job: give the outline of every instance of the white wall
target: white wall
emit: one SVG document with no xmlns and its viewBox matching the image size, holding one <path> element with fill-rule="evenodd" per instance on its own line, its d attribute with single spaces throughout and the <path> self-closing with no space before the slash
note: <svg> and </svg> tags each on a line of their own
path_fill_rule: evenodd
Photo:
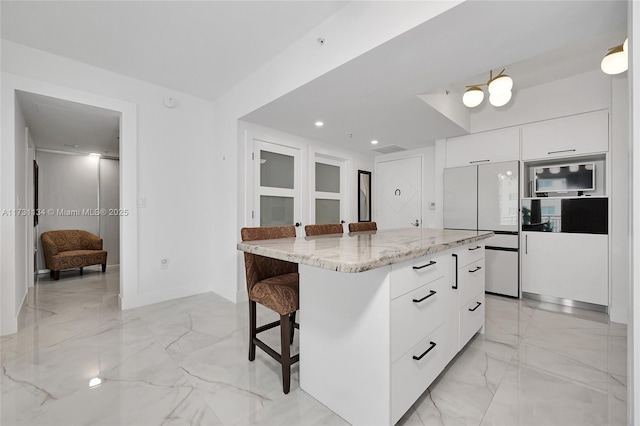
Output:
<svg viewBox="0 0 640 426">
<path fill-rule="evenodd" d="M 110 214 L 110 210 L 119 210 L 119 185 L 120 181 L 119 172 L 119 160 L 115 159 L 100 158 L 99 167 L 99 191 L 100 209 L 106 209 L 107 215 L 100 215 L 99 234 L 103 239 L 103 249 L 108 252 L 107 265 L 119 265 L 120 261 L 120 246 L 119 242 L 120 228 L 119 216 Z"/>
<path fill-rule="evenodd" d="M 631 281 L 630 272 L 630 204 L 631 148 L 629 136 L 629 82 L 626 73 L 620 75 L 611 77 L 612 90 L 611 105 L 611 137 L 609 154 L 611 163 L 611 183 L 609 192 L 611 209 L 610 250 L 610 277 L 612 285 L 610 287 L 610 317 L 613 322 L 628 323 L 629 313 L 629 286 Z"/>
<path fill-rule="evenodd" d="M 28 237 L 27 228 L 27 224 L 32 224 L 32 217 L 25 215 L 17 215 L 15 218 L 15 235 L 14 256 L 16 257 L 15 276 L 15 312 L 19 312 L 21 306 L 26 295 L 28 286 L 26 273 L 28 265 L 27 256 L 27 243 Z M 27 165 L 28 156 L 28 131 L 26 127 L 26 123 L 22 108 L 17 108 L 15 116 L 15 154 L 16 162 Z M 15 208 L 20 209 L 26 209 L 28 206 L 28 197 L 27 182 L 28 168 L 15 168 Z"/>
</svg>

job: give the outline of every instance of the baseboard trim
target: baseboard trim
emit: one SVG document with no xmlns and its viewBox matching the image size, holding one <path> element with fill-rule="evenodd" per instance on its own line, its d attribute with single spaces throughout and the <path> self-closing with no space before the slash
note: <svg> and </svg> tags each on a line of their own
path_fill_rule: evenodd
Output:
<svg viewBox="0 0 640 426">
<path fill-rule="evenodd" d="M 608 306 L 595 304 L 568 299 L 552 296 L 541 295 L 527 292 L 522 292 L 522 297 L 524 298 L 550 303 L 571 307 L 588 310 L 605 313 L 609 314 L 608 313 Z"/>
</svg>

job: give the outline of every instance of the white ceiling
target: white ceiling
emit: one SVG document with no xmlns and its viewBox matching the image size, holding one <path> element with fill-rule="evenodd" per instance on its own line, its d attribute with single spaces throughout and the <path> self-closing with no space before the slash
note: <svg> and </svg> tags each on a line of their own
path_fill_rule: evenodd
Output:
<svg viewBox="0 0 640 426">
<path fill-rule="evenodd" d="M 118 112 L 31 93 L 18 91 L 16 96 L 29 128 L 29 132 L 38 148 L 87 154 L 96 153 L 111 157 L 119 157 L 119 129 L 120 113 Z"/>
<path fill-rule="evenodd" d="M 607 49 L 622 42 L 626 36 L 627 3 L 623 1 L 467 1 L 437 17 L 264 106 L 244 117 L 248 121 L 362 151 L 372 150 L 371 139 L 379 140 L 379 146 L 396 145 L 409 149 L 431 145 L 437 139 L 464 134 L 466 130 L 452 122 L 417 96 L 426 93 L 449 93 L 459 105 L 466 85 L 487 82 L 490 69 L 498 72 L 504 67 L 515 82 L 514 91 L 597 69 Z M 318 119 L 326 123 L 320 130 L 313 125 Z"/>
<path fill-rule="evenodd" d="M 213 100 L 245 78 L 349 2 L 343 1 L 11 1 L 1 0 L 1 32 L 2 38 L 166 87 L 207 99 Z"/>
<path fill-rule="evenodd" d="M 299 88 L 244 117 L 248 121 L 363 151 L 371 150 L 370 139 L 377 138 L 382 145 L 396 144 L 408 149 L 431 144 L 434 140 L 464 133 L 464 129 L 447 119 L 416 95 L 450 91 L 450 96 L 460 97 L 465 85 L 486 81 L 489 69 L 498 71 L 505 67 L 514 80 L 516 90 L 598 68 L 600 60 L 609 47 L 621 43 L 626 35 L 627 2 L 611 0 L 529 1 L 482 1 L 470 0 Z M 1 5 L 2 38 L 204 98 L 214 99 L 249 75 L 347 3 L 328 1 L 141 1 L 39 2 L 2 0 Z M 326 123 L 323 129 L 314 128 L 313 123 L 320 119 Z"/>
</svg>

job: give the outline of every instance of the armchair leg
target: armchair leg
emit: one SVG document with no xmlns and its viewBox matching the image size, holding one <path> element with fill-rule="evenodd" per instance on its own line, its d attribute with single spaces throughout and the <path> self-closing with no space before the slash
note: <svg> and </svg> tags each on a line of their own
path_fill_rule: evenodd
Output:
<svg viewBox="0 0 640 426">
<path fill-rule="evenodd" d="M 289 330 L 291 323 L 290 315 L 281 315 L 280 319 L 281 339 L 281 359 L 282 369 L 283 391 L 287 395 L 290 390 L 290 372 L 291 368 L 290 345 L 291 331 Z"/>
<path fill-rule="evenodd" d="M 256 352 L 256 345 L 254 339 L 256 336 L 256 302 L 250 300 L 249 303 L 249 353 L 248 357 L 249 361 L 254 361 Z"/>
<path fill-rule="evenodd" d="M 60 271 L 53 271 L 53 279 L 57 281 L 58 279 L 59 281 L 60 275 Z"/>
<path fill-rule="evenodd" d="M 80 267 L 80 275 L 83 275 L 83 267 Z"/>
<path fill-rule="evenodd" d="M 102 272 L 105 273 L 106 271 L 106 265 L 107 267 L 106 263 L 103 263 L 102 266 Z"/>
</svg>

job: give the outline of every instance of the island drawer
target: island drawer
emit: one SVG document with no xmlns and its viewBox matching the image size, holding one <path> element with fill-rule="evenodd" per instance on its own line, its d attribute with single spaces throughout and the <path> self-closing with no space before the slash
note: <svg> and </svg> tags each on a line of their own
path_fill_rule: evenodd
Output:
<svg viewBox="0 0 640 426">
<path fill-rule="evenodd" d="M 391 272 L 391 286 L 390 291 L 392 300 L 411 291 L 421 286 L 429 283 L 451 273 L 453 260 L 451 254 L 441 255 L 429 255 L 392 265 Z"/>
<path fill-rule="evenodd" d="M 460 317 L 459 350 L 467 343 L 484 324 L 485 314 L 485 296 L 483 291 L 474 297 L 460 310 Z"/>
<path fill-rule="evenodd" d="M 435 281 L 420 287 L 406 294 L 391 301 L 391 358 L 392 362 L 398 358 L 436 328 L 444 321 L 446 300 L 447 282 L 444 276 Z"/>
<path fill-rule="evenodd" d="M 457 267 L 459 268 L 465 266 L 478 260 L 484 257 L 484 243 L 473 243 L 453 252 L 456 257 L 457 255 Z"/>
<path fill-rule="evenodd" d="M 468 265 L 458 268 L 457 279 L 459 295 L 459 307 L 466 305 L 474 296 L 481 292 L 484 292 L 485 276 L 485 260 L 483 258 Z"/>
<path fill-rule="evenodd" d="M 395 424 L 440 373 L 450 359 L 451 352 L 449 348 L 451 344 L 448 340 L 456 337 L 446 334 L 447 329 L 443 324 L 422 340 L 393 364 L 391 371 L 391 424 Z"/>
</svg>

